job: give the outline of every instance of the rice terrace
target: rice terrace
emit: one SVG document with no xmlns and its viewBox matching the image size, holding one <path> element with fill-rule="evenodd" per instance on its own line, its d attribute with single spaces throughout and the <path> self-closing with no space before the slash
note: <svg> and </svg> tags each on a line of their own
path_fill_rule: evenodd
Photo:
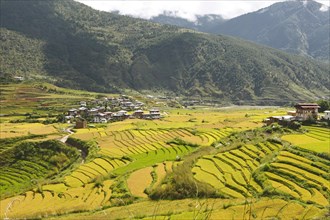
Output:
<svg viewBox="0 0 330 220">
<path fill-rule="evenodd" d="M 235 106 L 223 108 L 198 105 L 185 108 L 177 108 L 169 107 L 166 101 L 161 102 L 140 95 L 134 97 L 154 108 L 160 109 L 160 119 L 148 119 L 130 118 L 109 123 L 95 123 L 89 122 L 85 128 L 74 128 L 75 124 L 70 117 L 64 118 L 68 109 L 79 108 L 82 99 L 89 105 L 106 97 L 121 97 L 113 94 L 90 93 L 88 97 L 84 91 L 64 89 L 47 84 L 36 84 L 21 83 L 4 85 L 1 90 L 4 97 L 1 101 L 2 108 L 1 125 L 0 216 L 4 219 L 193 219 L 325 219 L 329 214 L 329 141 L 330 131 L 326 123 L 303 125 L 298 128 L 282 125 L 281 121 L 266 126 L 265 119 L 277 115 L 285 115 L 293 107 L 281 107 Z"/>
</svg>

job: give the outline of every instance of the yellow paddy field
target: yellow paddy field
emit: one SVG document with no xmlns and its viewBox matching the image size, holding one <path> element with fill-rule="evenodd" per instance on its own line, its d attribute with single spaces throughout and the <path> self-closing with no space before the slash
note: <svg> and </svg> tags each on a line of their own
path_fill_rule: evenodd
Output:
<svg viewBox="0 0 330 220">
<path fill-rule="evenodd" d="M 323 152 L 330 153 L 330 129 L 328 128 L 313 127 L 309 126 L 305 126 L 306 132 L 303 134 L 298 134 L 286 135 L 282 137 L 282 139 L 300 147 L 317 152 Z"/>
<path fill-rule="evenodd" d="M 329 160 L 320 156 L 314 152 L 327 152 L 329 144 L 329 128 L 305 127 L 306 133 L 285 135 L 268 136 L 264 132 L 258 141 L 252 140 L 253 131 L 262 132 L 262 120 L 273 115 L 285 115 L 288 109 L 284 108 L 245 107 L 213 108 L 204 107 L 193 109 L 175 109 L 165 108 L 161 110 L 164 118 L 157 120 L 147 120 L 133 119 L 101 125 L 95 124 L 85 129 L 75 129 L 71 137 L 81 140 L 85 145 L 96 146 L 89 157 L 81 153 L 74 164 L 69 166 L 50 177 L 40 177 L 35 174 L 35 186 L 12 196 L 1 198 L 0 205 L 0 218 L 19 219 L 64 219 L 68 220 L 83 219 L 239 219 L 312 219 L 324 216 L 329 205 Z M 44 139 L 58 139 L 68 134 L 62 131 L 71 124 L 10 123 L 7 119 L 1 125 L 1 139 L 25 136 L 32 134 L 45 134 Z M 14 185 L 26 181 L 31 181 L 28 172 L 33 170 L 33 165 L 25 160 L 26 167 L 23 171 L 6 169 L 0 179 L 0 186 Z M 189 189 L 198 191 L 192 196 L 177 199 L 151 199 L 150 193 L 164 189 L 172 189 L 179 194 L 188 189 L 185 183 L 190 181 Z M 34 95 L 47 104 L 50 99 L 61 99 L 61 94 L 49 94 L 45 97 Z M 81 98 L 83 93 L 72 93 L 68 91 L 67 97 L 73 102 Z M 312 150 L 307 152 L 280 142 L 280 138 L 302 148 Z M 206 194 L 202 197 L 198 193 L 206 193 L 199 186 L 214 190 L 212 195 Z M 40 161 L 36 161 L 35 167 L 42 169 L 50 169 Z M 27 88 L 23 86 L 18 88 L 9 88 L 17 93 Z M 181 174 L 183 181 L 176 185 L 175 178 L 180 179 Z M 8 93 L 7 101 L 15 99 Z M 9 107 L 5 110 L 10 113 L 14 107 Z M 30 95 L 37 91 L 32 89 Z"/>
</svg>

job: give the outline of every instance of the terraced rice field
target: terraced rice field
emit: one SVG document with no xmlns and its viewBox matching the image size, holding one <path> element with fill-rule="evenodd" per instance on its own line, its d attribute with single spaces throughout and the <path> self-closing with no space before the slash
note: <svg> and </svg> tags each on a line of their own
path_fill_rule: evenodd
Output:
<svg viewBox="0 0 330 220">
<path fill-rule="evenodd" d="M 173 110 L 170 116 L 163 120 L 155 121 L 129 120 L 122 122 L 111 123 L 108 127 L 83 129 L 78 130 L 71 136 L 84 140 L 95 140 L 101 149 L 92 158 L 88 158 L 72 170 L 66 170 L 67 176 L 59 176 L 54 184 L 43 184 L 20 195 L 0 200 L 0 218 L 4 218 L 8 204 L 12 203 L 12 207 L 6 214 L 10 219 L 37 218 L 64 214 L 60 218 L 72 220 L 77 219 L 181 219 L 273 219 L 292 219 L 298 216 L 307 219 L 317 217 L 329 204 L 329 161 L 316 155 L 309 157 L 292 150 L 283 149 L 282 145 L 269 142 L 264 142 L 253 145 L 248 144 L 236 149 L 199 158 L 191 169 L 195 179 L 205 182 L 217 189 L 226 199 L 187 199 L 176 201 L 150 201 L 144 191 L 156 187 L 162 187 L 162 181 L 166 175 L 176 171 L 175 167 L 184 162 L 186 157 L 197 149 L 191 145 L 180 144 L 172 141 L 176 138 L 202 146 L 200 149 L 226 137 L 233 132 L 262 126 L 260 120 L 266 114 L 259 110 L 257 114 L 252 114 L 247 117 L 245 111 L 233 112 L 207 112 L 184 110 Z M 37 170 L 43 172 L 47 168 L 41 163 L 31 163 L 27 161 L 22 169 L 14 166 L 0 171 L 0 184 L 9 186 L 39 178 Z M 321 128 L 305 127 L 310 131 L 303 136 L 313 142 L 318 152 L 325 152 L 319 147 L 327 142 L 328 131 Z M 288 196 L 289 200 L 275 199 L 262 197 L 265 187 L 275 195 Z M 118 204 L 122 205 L 127 201 L 120 201 L 130 196 L 139 197 L 133 204 L 117 207 Z M 57 132 L 56 127 L 42 127 L 49 132 Z M 260 182 L 259 175 L 264 175 L 265 179 Z M 44 134 L 42 129 L 35 134 Z M 99 209 L 106 206 L 111 207 L 103 210 Z M 81 211 L 89 211 L 82 215 Z M 183 157 L 183 161 L 176 161 Z M 66 215 L 71 212 L 78 213 Z"/>
<path fill-rule="evenodd" d="M 209 130 L 205 131 L 201 134 L 197 135 L 201 138 L 202 142 L 198 144 L 200 144 L 208 146 L 212 144 L 212 143 L 221 139 L 229 135 L 231 133 L 227 130 L 223 130 L 221 131 L 217 129 L 212 129 L 214 130 Z"/>
<path fill-rule="evenodd" d="M 131 130 L 113 131 L 93 128 L 80 130 L 73 136 L 87 140 L 93 139 L 97 141 L 101 147 L 99 153 L 101 156 L 87 163 L 81 165 L 69 175 L 65 176 L 63 183 L 53 184 L 43 186 L 43 194 L 32 192 L 27 193 L 23 200 L 11 212 L 12 216 L 19 217 L 23 216 L 21 208 L 25 209 L 43 201 L 44 200 L 57 206 L 54 209 L 49 206 L 40 206 L 40 209 L 35 209 L 27 215 L 43 215 L 63 213 L 72 210 L 90 210 L 104 203 L 109 203 L 111 193 L 110 186 L 107 180 L 102 183 L 103 187 L 101 189 L 93 187 L 93 182 L 100 177 L 106 178 L 111 172 L 120 175 L 133 171 L 130 178 L 127 180 L 129 189 L 133 195 L 145 197 L 144 189 L 149 186 L 152 180 L 150 173 L 151 166 L 158 164 L 158 166 L 153 169 L 157 177 L 154 181 L 154 186 L 158 185 L 167 173 L 171 172 L 176 163 L 172 161 L 193 151 L 192 147 L 165 143 L 168 141 L 178 138 L 195 143 L 208 145 L 226 136 L 231 132 L 225 131 L 221 131 L 216 129 L 200 131 L 197 135 L 194 135 L 191 129 L 180 129 Z M 14 170 L 1 170 L 2 177 L 0 184 L 15 185 L 15 182 L 22 182 L 37 178 L 35 168 L 39 172 L 43 169 L 42 164 L 29 164 L 27 161 L 24 169 L 9 168 Z M 133 183 L 132 179 L 136 180 L 143 170 L 148 170 L 149 181 L 146 181 L 147 177 L 141 179 L 141 184 Z M 121 158 L 130 154 L 132 161 Z M 3 205 L 10 200 L 2 200 Z"/>
<path fill-rule="evenodd" d="M 253 193 L 262 193 L 262 187 L 253 179 L 252 174 L 260 165 L 260 155 L 271 155 L 274 151 L 278 151 L 282 148 L 280 145 L 267 142 L 265 143 L 261 143 L 257 145 L 246 145 L 234 150 L 209 156 L 205 156 L 198 160 L 192 170 L 196 179 L 208 183 L 221 191 L 225 196 L 237 198 L 251 197 Z"/>
<path fill-rule="evenodd" d="M 275 189 L 291 195 L 295 198 L 307 202 L 309 201 L 324 206 L 329 204 L 329 194 L 330 190 L 329 181 L 329 161 L 326 160 L 315 155 L 312 162 L 311 159 L 298 155 L 299 153 L 303 156 L 303 152 L 296 150 L 292 152 L 284 150 L 280 152 L 275 161 L 270 164 L 271 167 L 270 172 L 266 172 L 266 176 L 268 177 L 270 183 Z"/>
<path fill-rule="evenodd" d="M 172 171 L 172 167 L 173 163 L 171 162 L 165 162 L 163 163 L 157 164 L 157 165 L 154 169 L 154 171 L 156 175 L 156 180 L 154 184 L 154 187 L 156 187 L 161 184 L 162 179 L 163 180 L 167 173 L 170 173 Z M 167 166 L 170 166 L 170 169 L 167 168 Z"/>
<path fill-rule="evenodd" d="M 9 218 L 25 218 L 28 216 L 43 216 L 64 214 L 68 212 L 77 211 L 86 211 L 96 209 L 103 205 L 109 205 L 110 203 L 111 190 L 109 188 L 113 181 L 108 180 L 103 183 L 103 188 L 94 187 L 94 184 L 87 184 L 83 187 L 72 188 L 68 188 L 57 185 L 44 185 L 42 193 L 31 191 L 26 192 L 23 196 L 18 196 L 0 201 L 1 212 L 0 213 L 0 217 L 4 219 L 7 206 L 13 201 L 15 201 L 11 207 L 11 209 L 6 213 Z"/>
<path fill-rule="evenodd" d="M 291 201 L 287 201 L 280 199 L 274 199 L 262 198 L 256 201 L 254 200 L 245 204 L 245 200 L 233 199 L 205 199 L 196 200 L 190 199 L 166 201 L 159 201 L 155 203 L 151 201 L 146 201 L 133 204 L 126 206 L 126 210 L 123 212 L 122 207 L 113 207 L 87 215 L 75 214 L 62 217 L 61 220 L 78 220 L 82 218 L 86 220 L 102 219 L 106 219 L 110 217 L 116 219 L 139 219 L 150 220 L 155 219 L 159 220 L 166 219 L 174 219 L 178 220 L 187 219 L 213 219 L 217 220 L 222 219 L 293 219 L 300 217 L 307 219 L 311 219 L 319 217 L 323 210 L 313 205 L 303 205 L 297 202 Z"/>
<path fill-rule="evenodd" d="M 74 171 L 69 175 L 65 177 L 65 184 L 72 187 L 78 187 L 94 181 L 94 179 L 100 176 L 106 176 L 113 170 L 122 166 L 125 166 L 128 162 L 129 161 L 123 159 L 109 158 L 103 157 L 105 158 L 97 158 L 90 162 L 82 165 L 77 169 Z"/>
<path fill-rule="evenodd" d="M 56 134 L 60 132 L 52 125 L 46 125 L 39 123 L 11 123 L 1 123 L 0 126 L 0 137 L 3 138 L 9 138 L 16 137 L 25 136 L 29 134 L 43 135 Z"/>
<path fill-rule="evenodd" d="M 268 142 L 252 145 L 246 145 L 237 149 L 214 155 L 205 156 L 198 160 L 192 170 L 196 179 L 208 183 L 220 191 L 226 196 L 236 198 L 243 198 L 263 192 L 264 184 L 272 186 L 274 190 L 280 194 L 283 193 L 303 202 L 313 203 L 324 206 L 329 204 L 329 167 L 330 161 L 315 155 L 309 158 L 304 156 L 304 152 L 297 149 L 284 150 L 281 145 Z M 269 170 L 263 173 L 268 180 L 260 185 L 254 178 L 252 174 L 262 165 L 260 159 L 268 155 L 272 156 Z"/>
<path fill-rule="evenodd" d="M 30 183 L 31 180 L 35 180 L 39 178 L 41 178 L 48 173 L 48 165 L 43 162 L 44 161 L 32 162 L 28 161 L 24 160 L 26 161 L 20 161 L 20 167 L 16 164 L 14 164 L 10 167 L 2 167 L 0 170 L 0 188 L 1 194 L 7 191 L 8 190 L 13 189 L 18 186 L 23 185 L 27 182 Z M 24 166 L 21 165 L 24 164 Z"/>
<path fill-rule="evenodd" d="M 133 155 L 132 157 L 134 160 L 126 166 L 121 167 L 115 170 L 114 173 L 117 174 L 123 174 L 130 171 L 139 169 L 145 167 L 154 165 L 154 164 L 163 162 L 168 161 L 172 161 L 176 160 L 177 156 L 183 157 L 182 156 L 186 155 L 194 150 L 195 149 L 189 146 L 175 145 L 177 146 L 169 147 L 165 148 L 165 147 L 152 151 L 140 154 Z"/>
<path fill-rule="evenodd" d="M 308 131 L 303 134 L 292 134 L 283 136 L 282 139 L 287 141 L 295 145 L 312 151 L 319 152 L 324 152 L 329 153 L 330 151 L 330 128 L 326 128 L 307 126 L 302 127 Z"/>
<path fill-rule="evenodd" d="M 149 187 L 153 180 L 151 174 L 151 173 L 153 170 L 153 168 L 151 167 L 147 167 L 136 171 L 131 174 L 127 180 L 127 184 L 129 189 L 132 194 L 132 195 L 142 197 L 147 198 L 147 194 L 145 194 L 145 189 Z"/>
<path fill-rule="evenodd" d="M 229 135 L 230 132 L 225 130 L 211 129 L 200 131 L 194 136 L 192 129 L 181 129 L 129 130 L 115 131 L 93 128 L 79 130 L 73 137 L 89 140 L 92 139 L 96 140 L 101 147 L 99 154 L 100 156 L 87 163 L 82 164 L 70 174 L 64 177 L 63 183 L 46 185 L 42 186 L 44 194 L 33 192 L 27 193 L 27 200 L 22 201 L 17 205 L 17 209 L 12 209 L 12 216 L 20 217 L 24 215 L 20 207 L 27 208 L 42 201 L 36 200 L 40 196 L 56 206 L 56 208 L 47 207 L 40 206 L 40 209 L 36 209 L 28 215 L 43 215 L 63 213 L 72 210 L 89 210 L 94 209 L 105 203 L 110 204 L 110 197 L 111 193 L 109 180 L 102 181 L 102 188 L 94 187 L 93 183 L 96 179 L 103 178 L 108 178 L 109 174 L 122 175 L 131 172 L 133 172 L 127 181 L 129 189 L 133 196 L 146 197 L 144 191 L 153 181 L 153 187 L 159 185 L 167 173 L 171 172 L 173 168 L 178 163 L 174 162 L 178 157 L 182 157 L 193 151 L 194 147 L 166 143 L 176 138 L 204 145 L 209 145 L 218 140 Z M 3 178 L 0 183 L 15 184 L 15 181 L 25 181 L 38 176 L 31 176 L 36 168 L 32 164 L 27 166 L 22 170 L 1 170 Z M 154 170 L 156 179 L 153 180 L 149 173 Z M 130 155 L 131 161 L 121 158 L 128 155 Z M 7 179 L 6 172 L 12 173 Z M 45 168 L 37 166 L 39 171 Z M 141 179 L 141 171 L 145 175 Z M 137 184 L 138 178 L 142 182 Z M 151 166 L 158 164 L 155 168 Z M 33 194 L 32 199 L 29 194 Z M 9 202 L 4 200 L 3 203 Z M 11 175 L 14 173 L 18 175 Z"/>
<path fill-rule="evenodd" d="M 179 138 L 185 141 L 192 143 L 209 146 L 214 142 L 219 140 L 229 135 L 231 132 L 226 129 L 222 130 L 214 129 L 209 129 L 206 131 L 198 132 L 198 134 L 194 135 L 192 130 L 187 128 L 183 129 L 182 128 L 178 129 L 164 129 L 134 130 L 112 131 L 104 130 L 106 131 L 93 130 L 87 131 L 87 129 L 78 133 L 73 136 L 84 140 L 95 139 L 102 149 L 101 152 L 106 155 L 115 156 L 120 156 L 136 154 L 142 153 L 158 149 L 159 144 L 164 145 L 165 142 L 172 140 L 175 138 Z"/>
</svg>

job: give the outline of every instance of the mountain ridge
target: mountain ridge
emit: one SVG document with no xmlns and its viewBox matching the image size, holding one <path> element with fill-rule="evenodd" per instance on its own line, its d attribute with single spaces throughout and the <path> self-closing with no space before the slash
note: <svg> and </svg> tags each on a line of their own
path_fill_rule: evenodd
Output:
<svg viewBox="0 0 330 220">
<path fill-rule="evenodd" d="M 187 28 L 202 32 L 211 33 L 217 33 L 213 31 L 218 25 L 225 22 L 226 20 L 220 15 L 212 14 L 200 15 L 196 15 L 196 19 L 195 21 L 191 21 L 187 19 L 179 17 L 179 16 L 174 13 L 165 11 L 161 14 L 154 16 L 147 20 L 163 24 L 175 25 L 175 26 Z"/>
</svg>

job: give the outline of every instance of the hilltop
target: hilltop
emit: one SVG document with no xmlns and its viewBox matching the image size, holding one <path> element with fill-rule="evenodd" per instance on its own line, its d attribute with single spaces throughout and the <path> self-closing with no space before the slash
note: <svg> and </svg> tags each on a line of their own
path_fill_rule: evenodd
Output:
<svg viewBox="0 0 330 220">
<path fill-rule="evenodd" d="M 283 52 L 233 38 L 202 33 L 174 26 L 158 24 L 113 13 L 101 12 L 74 1 L 1 1 L 1 38 L 2 42 L 1 76 L 4 81 L 14 76 L 23 76 L 27 79 L 48 81 L 66 87 L 105 92 L 122 92 L 125 88 L 139 91 L 148 90 L 167 92 L 173 95 L 189 96 L 193 99 L 207 98 L 224 102 L 263 104 L 281 104 L 301 100 L 309 100 L 324 96 L 329 93 L 330 81 L 328 76 L 329 66 L 306 58 L 290 55 Z"/>
</svg>

